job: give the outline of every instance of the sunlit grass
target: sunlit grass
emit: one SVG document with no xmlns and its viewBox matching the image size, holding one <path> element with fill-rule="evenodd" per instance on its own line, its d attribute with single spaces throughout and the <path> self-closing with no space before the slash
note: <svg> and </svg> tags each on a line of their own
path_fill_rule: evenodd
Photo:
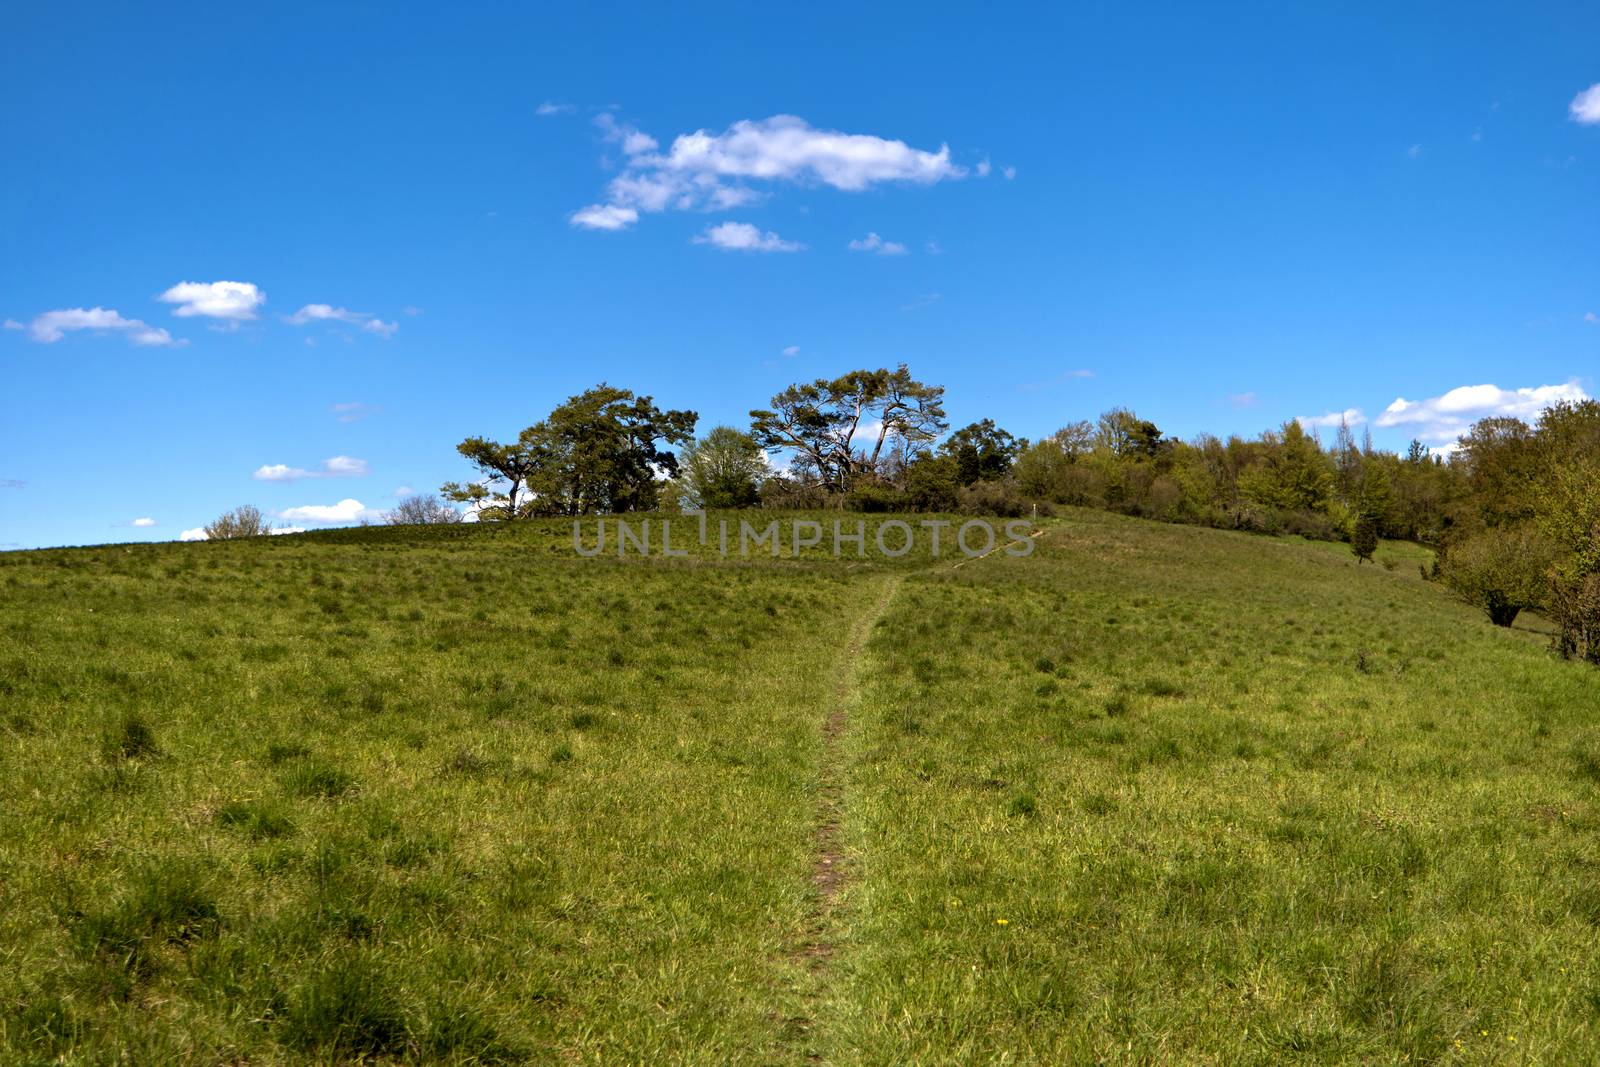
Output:
<svg viewBox="0 0 1600 1067">
<path fill-rule="evenodd" d="M 880 560 L 809 550 L 802 559 L 574 558 L 570 524 L 359 530 L 227 544 L 132 546 L 0 556 L 0 1061 L 275 1062 L 407 1059 L 429 1062 L 975 1062 L 1588 1061 L 1597 1043 L 1600 979 L 1591 951 L 1600 917 L 1600 675 L 1551 658 L 1541 635 L 1494 629 L 1420 579 L 1421 550 L 1390 544 L 1360 567 L 1343 547 L 1259 538 L 1075 512 L 1053 524 L 1030 558 Z M 840 832 L 849 868 L 820 970 L 797 956 L 817 936 L 816 827 L 824 776 L 843 784 Z M 859 684 L 838 768 L 824 768 L 823 721 L 847 671 Z M 852 626 L 873 607 L 887 572 L 904 576 L 859 660 L 845 663 Z"/>
</svg>

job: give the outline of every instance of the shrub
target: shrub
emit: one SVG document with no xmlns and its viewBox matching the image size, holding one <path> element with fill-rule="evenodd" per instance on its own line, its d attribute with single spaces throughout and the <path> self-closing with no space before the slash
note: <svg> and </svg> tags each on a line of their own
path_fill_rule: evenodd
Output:
<svg viewBox="0 0 1600 1067">
<path fill-rule="evenodd" d="M 1351 549 L 1359 563 L 1363 561 L 1371 561 L 1378 546 L 1378 533 L 1377 522 L 1372 516 L 1364 514 L 1357 517 L 1353 527 L 1351 539 Z"/>
<path fill-rule="evenodd" d="M 1449 545 L 1440 565 L 1440 575 L 1444 582 L 1460 599 L 1483 610 L 1494 626 L 1510 627 L 1521 610 L 1540 607 L 1545 601 L 1553 558 L 1553 548 L 1531 527 L 1492 527 Z"/>
<path fill-rule="evenodd" d="M 957 490 L 957 502 L 959 511 L 966 514 L 1002 517 L 1021 517 L 1029 512 L 1028 504 L 1010 481 L 983 481 Z"/>
<path fill-rule="evenodd" d="M 225 540 L 267 535 L 271 533 L 271 527 L 260 510 L 252 505 L 244 505 L 222 515 L 203 528 L 208 540 Z"/>
</svg>

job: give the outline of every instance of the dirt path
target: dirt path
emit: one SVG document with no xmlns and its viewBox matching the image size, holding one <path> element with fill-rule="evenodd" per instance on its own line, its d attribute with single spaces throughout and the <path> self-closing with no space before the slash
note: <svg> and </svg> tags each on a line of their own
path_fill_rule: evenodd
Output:
<svg viewBox="0 0 1600 1067">
<path fill-rule="evenodd" d="M 824 727 L 813 866 L 811 877 L 816 893 L 805 941 L 793 956 L 807 970 L 809 979 L 805 993 L 806 1014 L 791 1021 L 790 1031 L 805 1045 L 808 1057 L 817 1055 L 809 1046 L 816 1006 L 825 988 L 824 970 L 835 952 L 839 899 L 849 876 L 840 829 L 845 776 L 843 741 L 851 715 L 861 700 L 861 664 L 865 646 L 874 625 L 883 617 L 905 576 L 899 573 L 880 579 L 873 604 L 855 621 L 841 657 Z"/>
</svg>

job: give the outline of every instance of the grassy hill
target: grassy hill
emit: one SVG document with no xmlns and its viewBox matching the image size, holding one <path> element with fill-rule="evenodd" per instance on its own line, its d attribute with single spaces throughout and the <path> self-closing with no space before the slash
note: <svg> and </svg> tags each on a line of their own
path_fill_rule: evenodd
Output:
<svg viewBox="0 0 1600 1067">
<path fill-rule="evenodd" d="M 226 543 L 114 547 L 0 554 L 0 1061 L 266 1062 L 409 1058 L 431 1062 L 1085 1062 L 1591 1062 L 1600 1046 L 1600 673 L 1552 658 L 1541 633 L 1497 630 L 1417 578 L 1418 551 L 1389 544 L 1369 566 L 1337 548 L 1076 512 L 1047 522 L 1031 556 L 777 559 L 575 557 L 569 525 L 364 529 Z"/>
</svg>

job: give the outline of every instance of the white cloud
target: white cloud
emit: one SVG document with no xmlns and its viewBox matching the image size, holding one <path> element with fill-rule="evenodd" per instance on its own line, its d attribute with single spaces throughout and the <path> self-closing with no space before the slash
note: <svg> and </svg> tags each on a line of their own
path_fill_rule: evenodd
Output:
<svg viewBox="0 0 1600 1067">
<path fill-rule="evenodd" d="M 297 526 L 280 526 L 270 529 L 269 534 L 275 536 L 302 533 L 306 532 L 306 528 Z"/>
<path fill-rule="evenodd" d="M 59 341 L 69 332 L 87 330 L 102 333 L 113 331 L 124 333 L 132 344 L 143 346 L 166 346 L 181 345 L 187 342 L 175 340 L 165 329 L 153 327 L 141 320 L 124 318 L 116 310 L 97 307 L 90 309 L 78 308 L 47 311 L 37 316 L 28 324 L 27 329 L 32 339 L 40 343 L 54 343 Z"/>
<path fill-rule="evenodd" d="M 1590 324 L 1600 324 L 1600 316 L 1598 316 L 1593 312 L 1587 312 L 1583 317 L 1583 321 Z"/>
<path fill-rule="evenodd" d="M 305 305 L 286 319 L 293 325 L 305 325 L 312 322 L 327 321 L 349 324 L 388 339 L 399 329 L 397 322 L 385 322 L 373 315 L 320 303 Z"/>
<path fill-rule="evenodd" d="M 145 528 L 156 526 L 156 522 L 153 518 L 145 517 L 133 519 L 130 525 L 134 527 Z"/>
<path fill-rule="evenodd" d="M 1423 153 L 1423 146 L 1420 144 L 1412 144 L 1407 150 L 1407 156 L 1412 159 L 1420 158 Z"/>
<path fill-rule="evenodd" d="M 22 323 L 12 319 L 8 318 L 4 320 L 3 328 L 7 330 L 23 330 L 27 328 Z"/>
<path fill-rule="evenodd" d="M 550 101 L 543 101 L 535 110 L 536 115 L 547 117 L 570 113 L 575 110 L 574 105 Z"/>
<path fill-rule="evenodd" d="M 1253 392 L 1243 392 L 1245 393 L 1234 394 L 1229 396 L 1228 400 L 1231 406 L 1241 409 L 1255 407 L 1259 401 L 1258 395 Z"/>
<path fill-rule="evenodd" d="M 1569 105 L 1569 115 L 1572 120 L 1585 125 L 1600 124 L 1600 83 L 1596 83 L 1575 96 Z"/>
<path fill-rule="evenodd" d="M 266 481 L 293 481 L 311 478 L 360 477 L 369 474 L 369 466 L 366 460 L 340 455 L 325 460 L 319 470 L 310 470 L 290 467 L 284 464 L 263 465 L 252 473 L 252 479 Z"/>
<path fill-rule="evenodd" d="M 611 204 L 605 205 L 596 204 L 581 209 L 570 216 L 569 220 L 572 225 L 588 229 L 611 231 L 621 230 L 637 221 L 638 211 L 630 207 L 623 207 Z"/>
<path fill-rule="evenodd" d="M 1560 401 L 1580 401 L 1589 399 L 1588 394 L 1574 380 L 1561 384 L 1505 390 L 1491 384 L 1457 387 L 1438 397 L 1415 401 L 1397 397 L 1374 422 L 1379 427 L 1411 427 L 1414 434 L 1423 441 L 1448 442 L 1467 432 L 1473 423 L 1486 417 L 1514 417 L 1530 422 L 1535 421 L 1543 410 Z"/>
<path fill-rule="evenodd" d="M 748 203 L 762 195 L 744 182 L 823 184 L 842 191 L 857 192 L 887 181 L 925 185 L 966 176 L 966 169 L 951 162 L 948 145 L 934 152 L 916 149 L 899 140 L 815 128 L 796 116 L 780 115 L 762 120 L 740 120 L 718 134 L 703 129 L 676 137 L 664 153 L 653 138 L 605 114 L 596 119 L 606 139 L 621 144 L 626 158 L 624 170 L 608 184 L 606 203 L 587 206 L 569 217 L 572 225 L 595 229 L 619 229 L 637 221 L 639 212 L 653 213 L 669 210 L 725 210 Z"/>
<path fill-rule="evenodd" d="M 603 140 L 621 144 L 623 152 L 630 157 L 654 151 L 660 146 L 656 139 L 630 125 L 620 123 L 608 111 L 595 117 L 595 124 L 601 129 Z"/>
<path fill-rule="evenodd" d="M 1360 408 L 1350 408 L 1343 411 L 1330 412 L 1316 416 L 1299 416 L 1295 419 L 1303 429 L 1334 428 L 1343 423 L 1352 427 L 1363 424 L 1367 419 Z"/>
<path fill-rule="evenodd" d="M 1009 165 L 1003 168 L 1002 173 L 1007 180 L 1014 180 L 1017 175 L 1017 168 Z"/>
<path fill-rule="evenodd" d="M 354 523 L 363 519 L 376 520 L 382 516 L 379 510 L 366 508 L 359 500 L 347 498 L 333 505 L 308 505 L 290 508 L 278 512 L 279 516 L 292 522 L 304 522 L 316 524 Z"/>
<path fill-rule="evenodd" d="M 173 286 L 157 297 L 158 301 L 178 305 L 173 312 L 178 317 L 208 317 L 235 323 L 256 319 L 255 309 L 265 302 L 265 295 L 254 284 L 230 281 L 218 281 L 206 283 L 185 281 Z"/>
<path fill-rule="evenodd" d="M 201 541 L 208 540 L 208 535 L 203 527 L 197 527 L 195 528 L 183 530 L 180 534 L 179 540 L 184 542 Z"/>
<path fill-rule="evenodd" d="M 886 241 L 876 232 L 869 232 L 865 238 L 853 240 L 848 243 L 848 248 L 855 251 L 875 252 L 880 255 L 905 255 L 909 249 L 903 244 L 898 242 Z"/>
<path fill-rule="evenodd" d="M 802 244 L 781 239 L 776 233 L 769 231 L 764 233 L 755 226 L 747 223 L 725 222 L 709 228 L 702 234 L 693 238 L 693 243 L 710 245 L 729 251 L 794 252 L 806 248 Z"/>
<path fill-rule="evenodd" d="M 974 169 L 978 177 L 983 178 L 988 177 L 992 169 L 992 165 L 989 159 L 985 158 L 978 163 Z"/>
<path fill-rule="evenodd" d="M 800 347 L 797 345 L 789 345 L 781 350 L 781 354 L 786 357 L 793 357 L 798 355 L 800 351 Z"/>
</svg>

